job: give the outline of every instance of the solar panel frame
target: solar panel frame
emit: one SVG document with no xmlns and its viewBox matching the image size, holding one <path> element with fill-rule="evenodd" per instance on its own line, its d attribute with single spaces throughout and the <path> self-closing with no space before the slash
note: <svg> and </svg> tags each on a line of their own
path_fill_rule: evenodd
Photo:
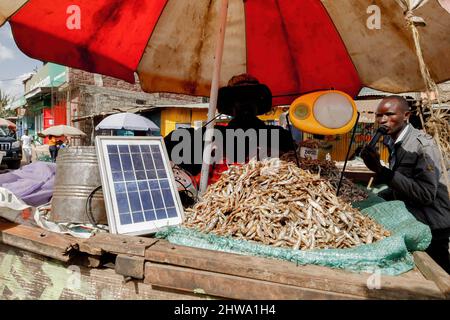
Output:
<svg viewBox="0 0 450 320">
<path fill-rule="evenodd" d="M 162 137 L 101 136 L 96 136 L 96 147 L 109 228 L 111 233 L 116 234 L 141 235 L 150 234 L 161 230 L 166 227 L 182 224 L 184 216 L 184 210 L 181 202 L 165 145 Z M 147 169 L 149 158 L 145 160 L 138 146 L 148 146 L 153 165 L 154 155 L 158 153 L 162 156 L 158 158 L 159 167 L 155 167 L 151 170 L 135 170 L 139 169 Z M 125 190 L 129 214 L 120 215 L 119 207 L 125 204 L 118 201 L 119 193 L 115 187 Z M 153 193 L 159 190 L 163 201 L 158 203 L 158 209 L 154 204 Z M 142 192 L 147 192 L 151 195 L 152 209 L 149 208 L 148 198 L 143 201 Z M 108 146 L 117 146 L 117 158 L 113 152 L 108 152 Z M 139 210 L 132 211 L 132 206 L 140 207 L 142 215 L 138 214 Z M 140 201 L 131 203 L 130 196 L 137 197 Z M 136 177 L 140 174 L 148 179 L 140 180 Z M 137 150 L 140 157 L 134 157 L 132 152 Z M 170 207 L 165 204 L 168 199 L 173 202 Z M 120 164 L 116 163 L 111 164 L 111 159 L 119 160 Z M 157 219 L 162 217 L 165 210 L 166 219 Z M 128 218 L 132 223 L 124 223 Z M 129 148 L 127 152 L 121 153 L 124 149 Z M 164 198 L 164 195 L 171 195 L 172 197 Z M 151 149 L 159 151 L 154 154 Z M 113 172 L 112 167 L 119 170 Z M 150 220 L 153 216 L 157 220 Z M 148 185 L 145 190 L 145 181 Z M 173 217 L 168 217 L 169 212 Z M 165 169 L 159 169 L 162 165 Z M 127 160 L 122 162 L 123 158 Z"/>
</svg>

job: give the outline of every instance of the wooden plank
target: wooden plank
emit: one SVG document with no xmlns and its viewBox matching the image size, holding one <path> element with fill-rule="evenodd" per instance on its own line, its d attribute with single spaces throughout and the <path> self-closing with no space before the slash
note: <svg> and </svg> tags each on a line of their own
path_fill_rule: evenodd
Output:
<svg viewBox="0 0 450 320">
<path fill-rule="evenodd" d="M 80 247 L 80 251 L 85 252 L 92 254 L 96 254 L 93 252 L 107 252 L 117 254 L 123 254 L 134 255 L 143 257 L 147 248 L 151 246 L 159 240 L 157 239 L 148 238 L 142 237 L 135 237 L 124 235 L 118 235 L 106 233 L 99 233 L 92 237 L 83 241 Z"/>
<path fill-rule="evenodd" d="M 446 299 L 450 299 L 450 275 L 443 269 L 425 252 L 414 252 L 413 255 L 416 264 L 419 269 L 424 275 L 427 279 L 433 281 L 442 292 Z"/>
<path fill-rule="evenodd" d="M 70 261 L 70 263 L 74 265 L 79 265 L 91 268 L 97 268 L 101 266 L 102 264 L 102 256 L 83 254 L 85 253 L 80 253 L 73 257 Z"/>
<path fill-rule="evenodd" d="M 288 285 L 265 281 L 257 280 L 224 274 L 220 274 L 206 271 L 147 262 L 145 268 L 145 278 L 144 282 L 153 286 L 164 287 L 184 291 L 191 293 L 200 293 L 217 297 L 247 300 L 247 299 L 264 300 L 273 300 L 277 299 L 292 300 L 304 299 L 311 300 L 329 300 L 352 299 L 362 299 L 359 297 L 350 295 L 304 288 Z"/>
<path fill-rule="evenodd" d="M 67 236 L 51 232 L 38 228 L 15 224 L 14 223 L 2 222 L 0 225 L 0 242 L 22 249 L 66 262 L 71 258 L 71 254 L 78 246 L 75 238 L 67 237 Z"/>
<path fill-rule="evenodd" d="M 78 239 L 79 249 L 80 252 L 87 253 L 87 254 L 97 256 L 101 256 L 103 252 L 101 248 L 94 246 L 93 245 L 89 243 L 89 238 L 87 239 Z"/>
<path fill-rule="evenodd" d="M 144 257 L 140 257 L 136 256 L 119 254 L 116 258 L 115 265 L 115 272 L 126 277 L 130 277 L 138 279 L 144 279 L 144 264 L 145 262 Z"/>
<path fill-rule="evenodd" d="M 420 279 L 416 280 L 382 275 L 374 275 L 366 273 L 360 274 L 313 265 L 297 266 L 293 263 L 285 261 L 213 251 L 169 244 L 166 240 L 161 240 L 147 250 L 145 258 L 149 261 L 179 266 L 254 279 L 262 280 L 311 289 L 328 291 L 374 299 L 442 299 L 443 295 L 434 282 Z M 376 285 L 370 288 L 371 280 L 375 280 Z"/>
<path fill-rule="evenodd" d="M 31 300 L 43 299 L 48 300 L 62 300 L 66 299 L 75 300 L 85 299 L 92 300 L 106 299 L 110 300 L 141 299 L 160 299 L 164 300 L 173 299 L 179 300 L 190 299 L 200 299 L 201 297 L 178 292 L 156 290 L 141 281 L 132 280 L 124 283 L 122 276 L 115 273 L 113 269 L 94 269 L 81 266 L 70 265 L 10 246 L 0 244 L 0 299 Z"/>
<path fill-rule="evenodd" d="M 407 272 L 400 275 L 396 276 L 398 278 L 416 280 L 427 280 L 417 267 L 416 265 L 413 270 Z"/>
</svg>

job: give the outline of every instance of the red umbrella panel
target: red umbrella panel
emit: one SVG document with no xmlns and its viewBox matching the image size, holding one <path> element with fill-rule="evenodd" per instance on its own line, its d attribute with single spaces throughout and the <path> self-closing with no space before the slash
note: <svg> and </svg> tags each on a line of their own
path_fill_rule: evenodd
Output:
<svg viewBox="0 0 450 320">
<path fill-rule="evenodd" d="M 230 0 L 229 5 L 222 65 L 219 85 L 224 86 L 233 75 L 248 72 L 270 87 L 274 96 L 274 103 L 288 103 L 305 92 L 333 88 L 355 96 L 363 85 L 386 91 L 401 92 L 424 88 L 411 35 L 404 18 L 402 9 L 396 1 L 386 0 L 254 0 L 250 1 Z M 10 18 L 14 37 L 21 50 L 32 57 L 119 78 L 131 82 L 135 81 L 134 72 L 138 73 L 143 90 L 150 92 L 167 91 L 186 94 L 208 96 L 210 91 L 219 14 L 220 1 L 202 0 L 190 1 L 168 0 L 130 0 L 126 1 L 106 0 L 58 0 L 13 0 L 0 2 L 0 11 L 5 17 L 17 10 Z M 450 26 L 449 14 L 435 0 L 431 0 L 414 12 L 429 23 L 421 30 L 424 55 L 434 79 L 438 82 L 450 79 L 450 60 L 441 58 L 450 48 L 449 30 Z M 375 29 L 368 28 L 368 7 L 375 4 L 380 10 L 381 28 Z"/>
<path fill-rule="evenodd" d="M 16 130 L 16 124 L 6 119 L 2 118 L 0 118 L 0 127 L 6 127 L 12 130 Z"/>
</svg>

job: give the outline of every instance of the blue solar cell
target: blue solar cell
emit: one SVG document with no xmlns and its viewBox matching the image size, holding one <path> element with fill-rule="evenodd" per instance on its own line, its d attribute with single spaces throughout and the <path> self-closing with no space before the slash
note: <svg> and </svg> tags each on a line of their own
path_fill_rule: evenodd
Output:
<svg viewBox="0 0 450 320">
<path fill-rule="evenodd" d="M 153 161 L 154 159 L 155 168 L 158 169 L 164 169 L 164 166 L 162 158 L 157 156 L 153 155 L 154 156 Z"/>
<path fill-rule="evenodd" d="M 151 152 L 154 153 L 160 153 L 160 150 L 158 146 L 156 145 L 151 145 L 150 148 L 151 148 Z"/>
<path fill-rule="evenodd" d="M 123 225 L 133 224 L 132 223 L 131 215 L 127 214 L 121 214 L 119 215 L 120 219 L 120 223 Z"/>
<path fill-rule="evenodd" d="M 131 145 L 130 148 L 131 153 L 140 153 L 140 149 L 138 145 Z"/>
<path fill-rule="evenodd" d="M 133 170 L 133 168 L 131 160 L 131 156 L 128 154 L 120 154 L 121 162 L 123 170 Z"/>
<path fill-rule="evenodd" d="M 111 154 L 109 157 L 111 169 L 114 172 L 120 171 L 122 170 L 119 156 L 116 154 Z"/>
<path fill-rule="evenodd" d="M 170 188 L 169 181 L 165 179 L 164 180 L 160 180 L 159 183 L 161 187 L 161 189 L 168 189 Z"/>
<path fill-rule="evenodd" d="M 144 170 L 144 165 L 142 161 L 141 155 L 139 154 L 132 154 L 132 159 L 135 171 L 136 170 Z"/>
<path fill-rule="evenodd" d="M 177 212 L 175 208 L 176 207 L 171 207 L 173 208 L 168 208 L 166 209 L 168 217 L 170 218 L 174 218 L 177 217 Z"/>
<path fill-rule="evenodd" d="M 156 211 L 156 215 L 157 219 L 167 219 L 167 215 L 165 209 L 159 209 L 157 210 Z"/>
<path fill-rule="evenodd" d="M 138 186 L 140 191 L 147 190 L 148 190 L 148 182 L 146 181 L 138 181 Z"/>
<path fill-rule="evenodd" d="M 117 193 L 122 193 L 126 192 L 126 187 L 125 183 L 120 182 L 116 183 L 118 182 L 114 183 L 115 191 Z"/>
<path fill-rule="evenodd" d="M 151 197 L 149 192 L 147 191 L 143 192 L 140 192 L 142 203 L 143 208 L 144 210 L 153 209 L 153 206 Z"/>
<path fill-rule="evenodd" d="M 115 182 L 120 181 L 124 181 L 123 173 L 121 172 L 112 172 L 113 181 Z"/>
<path fill-rule="evenodd" d="M 147 178 L 146 179 L 146 175 L 145 171 L 141 170 L 137 171 L 135 171 L 136 179 L 139 180 L 146 180 Z"/>
<path fill-rule="evenodd" d="M 143 155 L 143 160 L 145 167 L 146 170 L 154 170 L 153 160 L 152 159 L 150 155 L 150 154 L 147 156 Z"/>
<path fill-rule="evenodd" d="M 167 174 L 166 174 L 165 170 L 157 170 L 157 174 L 159 179 L 162 179 L 167 178 Z"/>
<path fill-rule="evenodd" d="M 144 217 L 142 212 L 133 212 L 133 215 L 132 213 L 134 223 L 144 222 Z"/>
<path fill-rule="evenodd" d="M 129 192 L 136 192 L 138 189 L 137 183 L 133 181 L 134 182 L 127 182 L 126 184 L 128 193 Z"/>
<path fill-rule="evenodd" d="M 132 212 L 135 212 L 142 211 L 142 209 L 139 197 L 139 193 L 137 192 L 129 192 L 128 194 L 131 208 Z"/>
<path fill-rule="evenodd" d="M 157 180 L 153 180 L 149 181 L 149 184 L 150 190 L 158 190 L 159 192 L 159 185 Z"/>
<path fill-rule="evenodd" d="M 144 216 L 146 221 L 151 221 L 156 220 L 156 218 L 155 211 L 153 210 L 147 210 L 145 211 L 144 212 Z"/>
<path fill-rule="evenodd" d="M 147 170 L 146 173 L 147 177 L 149 180 L 154 179 L 158 178 L 157 177 L 156 172 L 155 170 Z"/>
<path fill-rule="evenodd" d="M 141 152 L 144 153 L 150 153 L 150 147 L 147 145 L 140 145 Z"/>
<path fill-rule="evenodd" d="M 129 146 L 127 145 L 119 145 L 118 148 L 119 148 L 119 152 L 122 153 L 129 153 Z"/>
<path fill-rule="evenodd" d="M 162 191 L 163 195 L 163 198 L 165 202 L 166 207 L 170 207 L 175 206 L 173 199 L 172 193 L 171 193 L 170 189 L 166 189 Z"/>
<path fill-rule="evenodd" d="M 116 195 L 119 212 L 121 214 L 130 212 L 127 195 L 124 193 L 117 193 Z"/>
<path fill-rule="evenodd" d="M 159 191 L 152 190 L 151 192 L 155 209 L 164 208 L 164 205 L 163 200 L 161 194 L 161 192 Z"/>
<path fill-rule="evenodd" d="M 126 181 L 135 181 L 135 176 L 133 171 L 125 171 L 123 172 L 125 180 Z"/>
<path fill-rule="evenodd" d="M 109 145 L 107 146 L 108 154 L 116 154 L 118 153 L 118 149 L 116 145 Z"/>
</svg>

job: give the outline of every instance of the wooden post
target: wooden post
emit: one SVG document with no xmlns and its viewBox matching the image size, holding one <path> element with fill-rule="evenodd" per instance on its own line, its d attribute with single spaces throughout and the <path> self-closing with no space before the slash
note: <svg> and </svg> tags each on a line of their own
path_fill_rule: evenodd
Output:
<svg viewBox="0 0 450 320">
<path fill-rule="evenodd" d="M 206 191 L 208 182 L 209 172 L 209 168 L 211 160 L 211 150 L 213 134 L 213 130 L 215 123 L 215 118 L 217 106 L 217 102 L 222 60 L 224 45 L 225 32 L 227 19 L 228 7 L 228 0 L 222 0 L 220 11 L 220 26 L 217 38 L 215 60 L 210 95 L 210 102 L 208 112 L 208 122 L 205 135 L 205 147 L 203 153 L 203 159 L 200 182 L 200 194 L 202 194 Z"/>
</svg>

